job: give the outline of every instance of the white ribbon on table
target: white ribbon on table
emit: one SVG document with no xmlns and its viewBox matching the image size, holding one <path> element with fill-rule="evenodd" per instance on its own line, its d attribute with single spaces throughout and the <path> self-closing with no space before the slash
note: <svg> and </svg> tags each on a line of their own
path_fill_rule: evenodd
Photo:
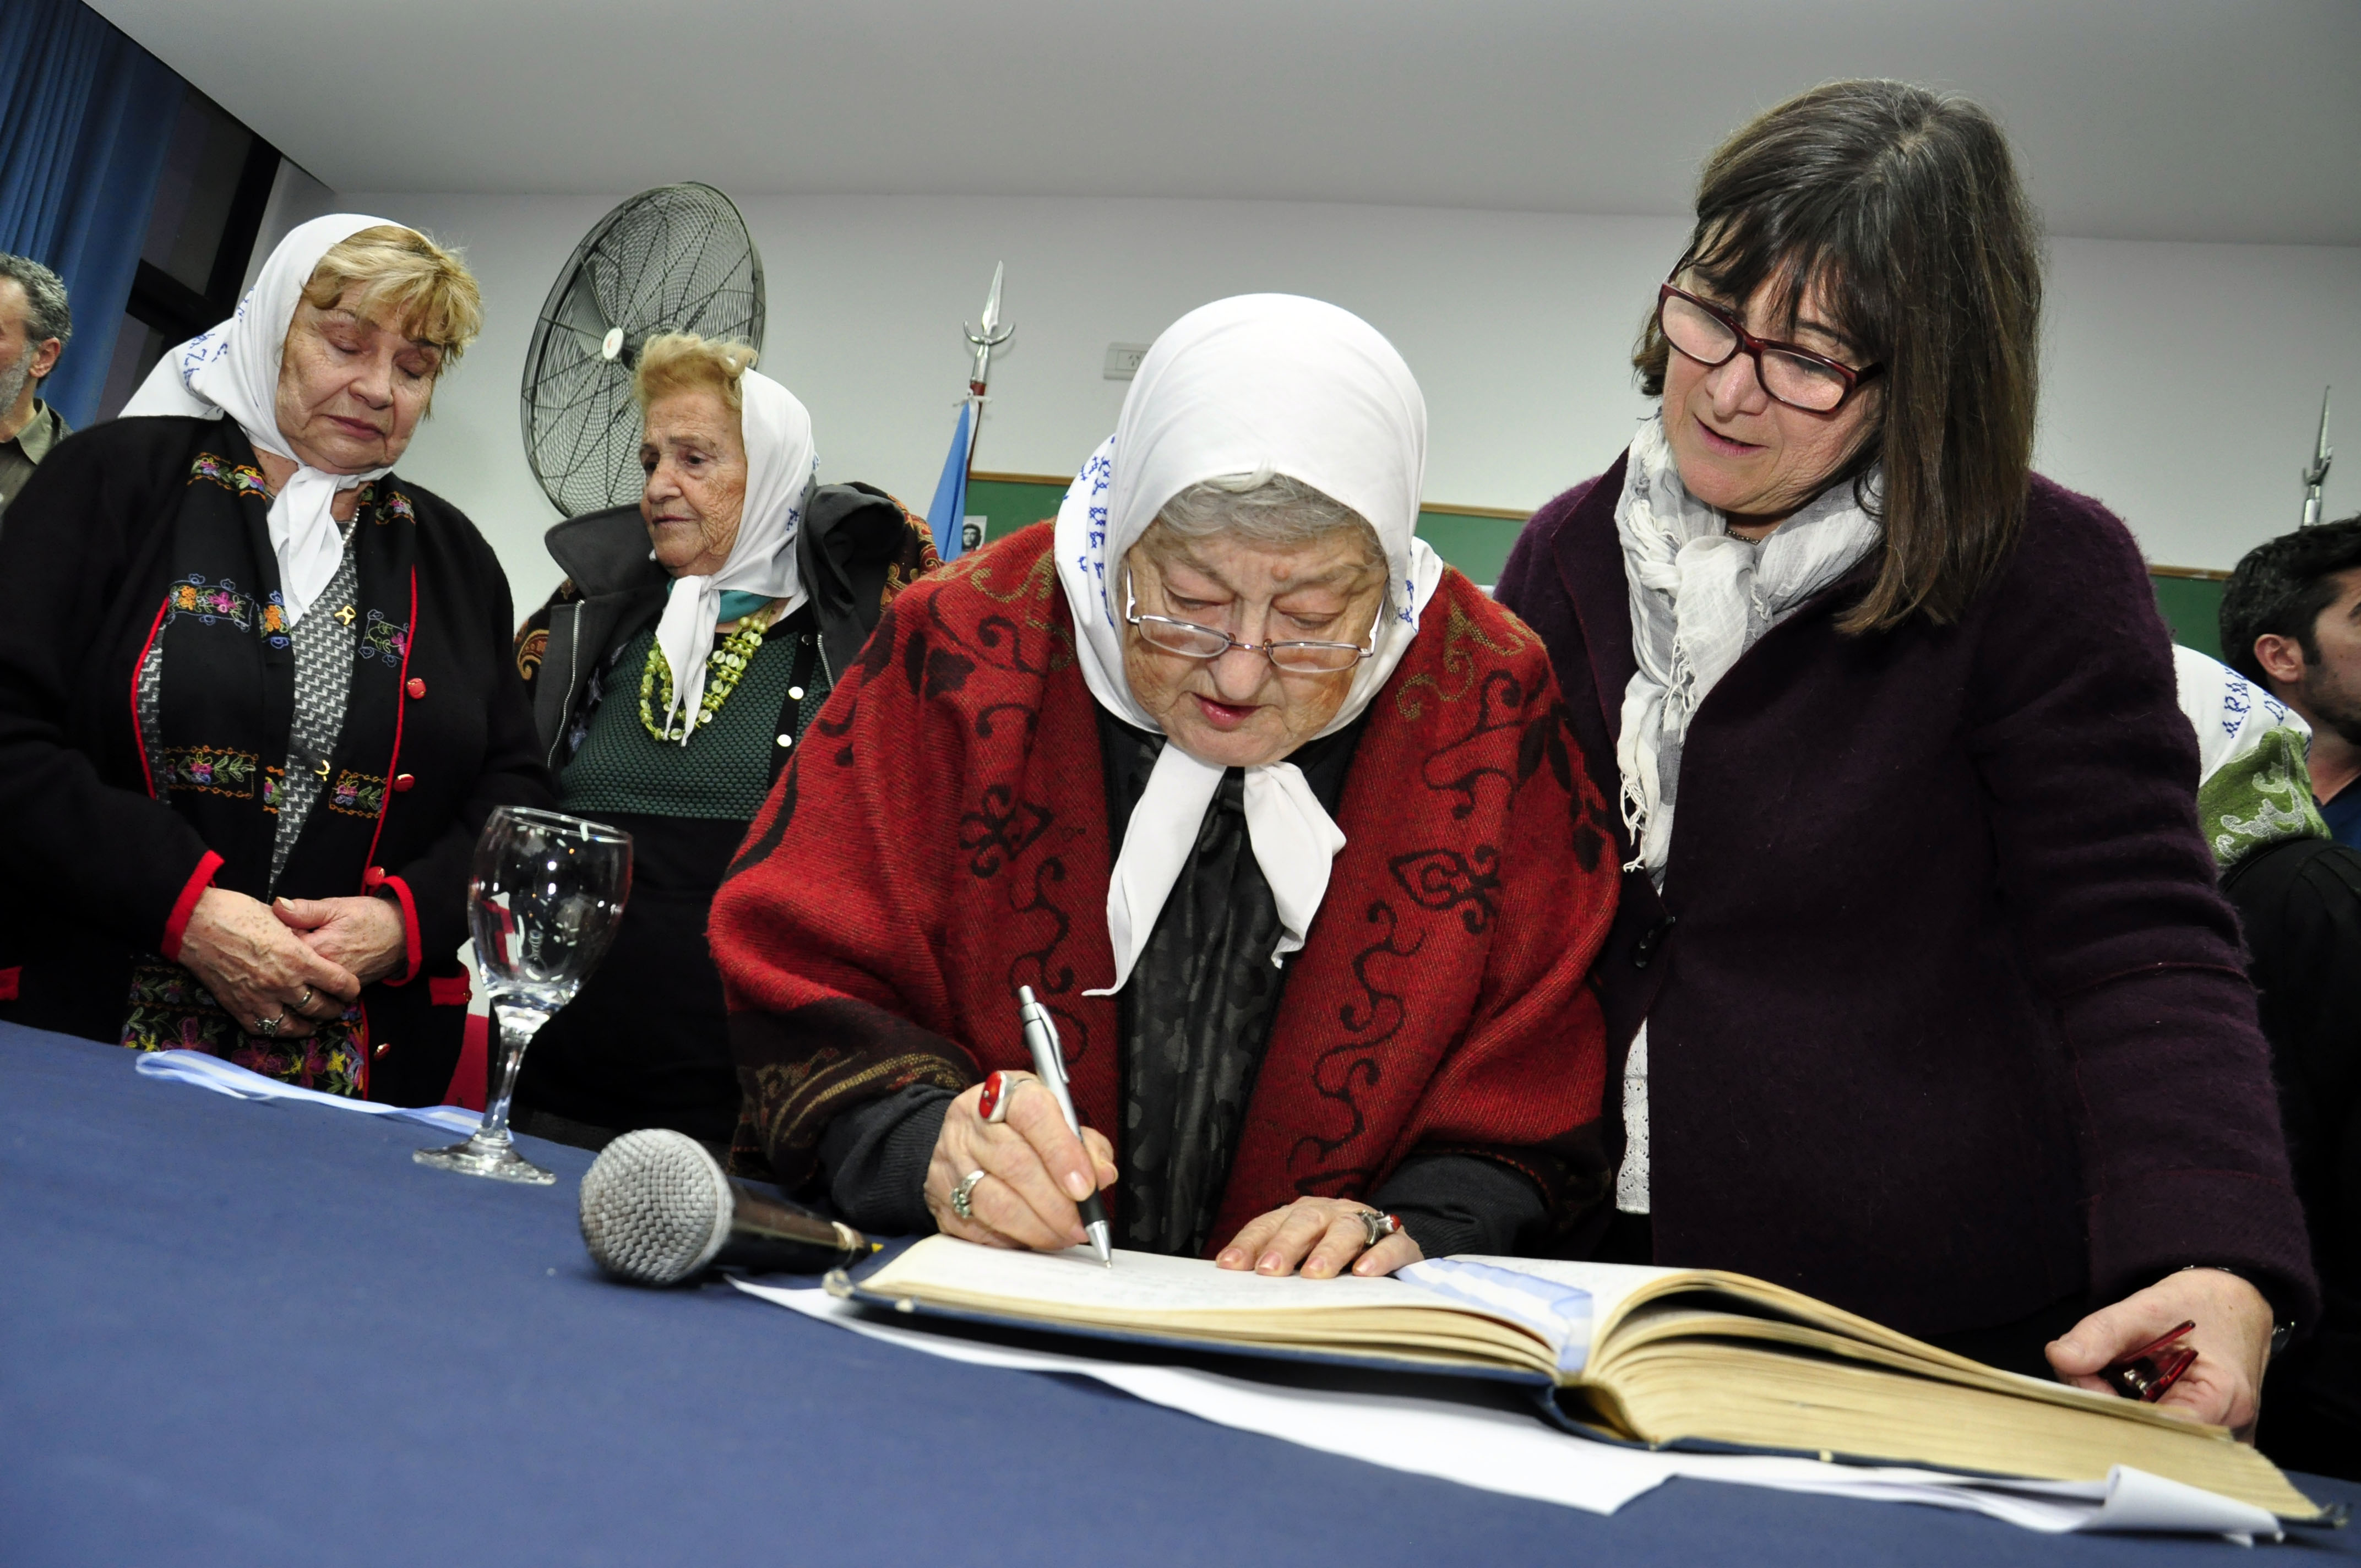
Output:
<svg viewBox="0 0 2361 1568">
<path fill-rule="evenodd" d="M 411 1122 L 460 1135 L 471 1135 L 482 1123 L 481 1113 L 456 1107 L 405 1107 L 332 1094 L 280 1081 L 197 1050 L 179 1048 L 140 1054 L 135 1069 L 141 1076 L 190 1084 L 241 1100 L 308 1102 L 343 1110 Z"/>
</svg>

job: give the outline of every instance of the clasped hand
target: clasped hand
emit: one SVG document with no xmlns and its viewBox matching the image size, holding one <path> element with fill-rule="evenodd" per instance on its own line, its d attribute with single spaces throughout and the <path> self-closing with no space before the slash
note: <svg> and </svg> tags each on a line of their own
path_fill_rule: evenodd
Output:
<svg viewBox="0 0 2361 1568">
<path fill-rule="evenodd" d="M 279 1037 L 306 1037 L 357 999 L 362 987 L 391 973 L 404 957 L 405 942 L 401 915 L 382 898 L 365 896 L 319 900 L 278 900 L 271 905 L 227 889 L 207 888 L 201 896 L 184 932 L 179 958 L 224 1009 L 250 1033 L 273 1017 L 280 1019 Z"/>
</svg>

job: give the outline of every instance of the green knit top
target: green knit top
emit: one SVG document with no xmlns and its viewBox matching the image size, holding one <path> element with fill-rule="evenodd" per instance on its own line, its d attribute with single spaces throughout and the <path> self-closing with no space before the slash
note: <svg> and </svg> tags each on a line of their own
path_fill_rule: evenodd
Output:
<svg viewBox="0 0 2361 1568">
<path fill-rule="evenodd" d="M 653 624 L 631 640 L 608 674 L 606 694 L 593 715 L 581 746 L 561 774 L 561 806 L 574 813 L 633 813 L 702 819 L 752 821 L 770 790 L 774 752 L 780 748 L 780 718 L 787 704 L 799 644 L 810 641 L 810 631 L 790 631 L 784 619 L 760 646 L 737 686 L 686 744 L 658 740 L 641 720 L 640 679 L 656 636 Z M 794 733 L 802 735 L 828 693 L 820 660 L 812 658 Z"/>
</svg>

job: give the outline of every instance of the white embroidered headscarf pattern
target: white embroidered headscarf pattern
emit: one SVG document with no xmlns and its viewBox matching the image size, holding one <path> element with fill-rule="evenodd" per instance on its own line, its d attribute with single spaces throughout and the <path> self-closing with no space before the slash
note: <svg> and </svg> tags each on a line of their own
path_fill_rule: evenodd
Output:
<svg viewBox="0 0 2361 1568">
<path fill-rule="evenodd" d="M 787 600 L 779 616 L 794 613 L 807 596 L 800 579 L 796 545 L 818 468 L 811 422 L 806 407 L 777 381 L 749 368 L 741 374 L 741 431 L 749 466 L 740 527 L 725 563 L 712 575 L 675 578 L 658 624 L 655 640 L 673 675 L 673 705 L 663 718 L 669 727 L 675 713 L 697 714 L 722 592 L 748 592 Z M 680 743 L 686 746 L 696 726 L 684 725 Z"/>
<path fill-rule="evenodd" d="M 1367 323 L 1335 306 L 1297 296 L 1261 294 L 1223 300 L 1189 313 L 1165 331 L 1141 363 L 1112 437 L 1085 463 L 1067 494 L 1054 528 L 1060 576 L 1078 629 L 1078 659 L 1092 696 L 1115 717 L 1150 732 L 1162 729 L 1136 701 L 1124 671 L 1120 564 L 1170 497 L 1204 479 L 1266 472 L 1294 477 L 1353 509 L 1372 525 L 1387 555 L 1390 579 L 1373 657 L 1360 663 L 1340 711 L 1321 733 L 1333 733 L 1358 718 L 1402 659 L 1444 569 L 1440 559 L 1414 532 L 1423 474 L 1427 419 L 1422 392 L 1398 352 Z M 1125 985 L 1188 858 L 1224 770 L 1167 744 L 1127 824 L 1108 893 L 1107 916 L 1116 970 L 1104 995 Z M 1274 959 L 1299 948 L 1326 892 L 1333 859 L 1346 840 L 1296 766 L 1285 761 L 1246 770 L 1245 807 L 1251 844 L 1285 928 Z"/>
<path fill-rule="evenodd" d="M 390 467 L 336 476 L 302 464 L 277 424 L 276 396 L 286 340 L 304 288 L 325 253 L 361 230 L 390 225 L 390 219 L 338 213 L 312 220 L 292 230 L 276 246 L 232 318 L 167 353 L 123 410 L 124 417 L 167 415 L 233 419 L 256 448 L 300 464 L 296 472 L 274 498 L 268 515 L 268 533 L 279 567 L 282 602 L 291 629 L 334 578 L 342 556 L 342 535 L 330 512 L 335 494 L 383 477 Z"/>
<path fill-rule="evenodd" d="M 2312 795 L 2307 759 L 2312 732 L 2308 723 L 2271 695 L 2216 660 L 2186 647 L 2173 646 L 2178 703 L 2195 732 L 2201 758 L 2198 789 L 2198 818 L 2218 864 L 2224 869 L 2258 848 L 2287 839 L 2330 836 Z"/>
</svg>

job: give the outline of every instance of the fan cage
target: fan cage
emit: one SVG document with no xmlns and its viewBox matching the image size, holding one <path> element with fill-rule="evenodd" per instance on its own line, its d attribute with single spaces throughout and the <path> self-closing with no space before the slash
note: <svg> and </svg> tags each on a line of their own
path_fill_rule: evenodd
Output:
<svg viewBox="0 0 2361 1568">
<path fill-rule="evenodd" d="M 563 516 L 573 517 L 632 501 L 642 487 L 639 460 L 641 420 L 631 385 L 640 349 L 652 337 L 676 331 L 763 345 L 766 319 L 762 259 L 738 209 L 725 193 L 707 184 L 689 182 L 654 188 L 632 196 L 606 214 L 577 247 L 541 309 L 528 349 L 521 390 L 521 422 L 527 459 L 536 480 Z M 620 328 L 619 350 L 609 355 L 609 337 Z"/>
</svg>

